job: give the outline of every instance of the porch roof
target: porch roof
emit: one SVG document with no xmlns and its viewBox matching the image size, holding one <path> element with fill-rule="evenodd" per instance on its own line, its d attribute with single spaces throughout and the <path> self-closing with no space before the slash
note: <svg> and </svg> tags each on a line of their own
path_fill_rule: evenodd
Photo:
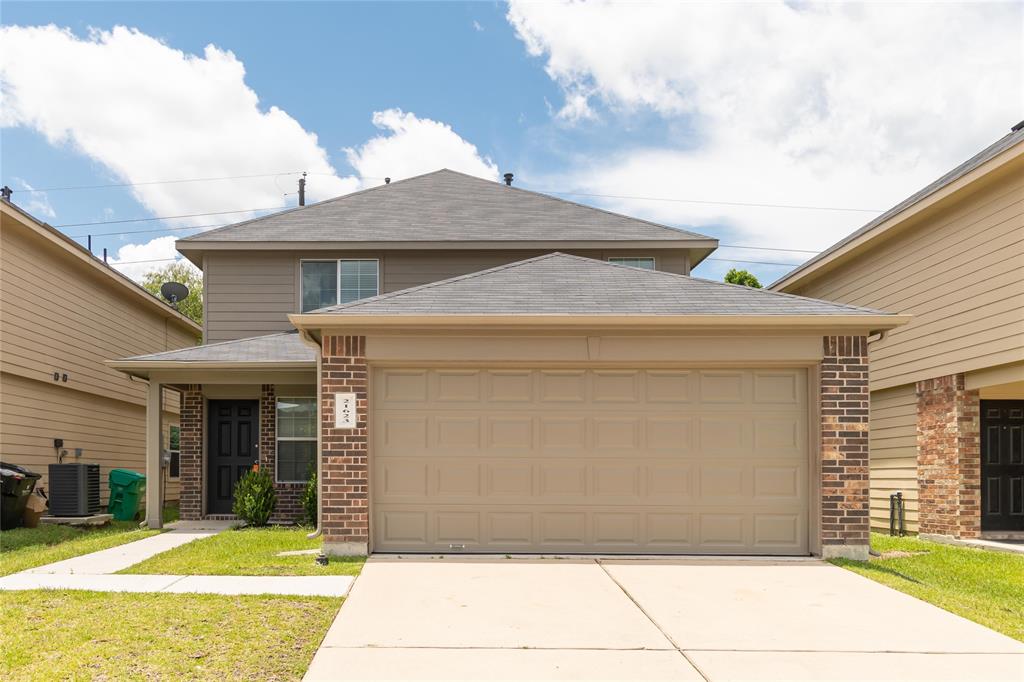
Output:
<svg viewBox="0 0 1024 682">
<path fill-rule="evenodd" d="M 304 342 L 296 330 L 268 335 L 195 346 L 190 348 L 181 349 L 114 360 L 107 363 L 110 367 L 139 376 L 146 376 L 149 370 L 176 369 L 209 369 L 312 368 L 316 363 L 316 352 Z"/>
</svg>

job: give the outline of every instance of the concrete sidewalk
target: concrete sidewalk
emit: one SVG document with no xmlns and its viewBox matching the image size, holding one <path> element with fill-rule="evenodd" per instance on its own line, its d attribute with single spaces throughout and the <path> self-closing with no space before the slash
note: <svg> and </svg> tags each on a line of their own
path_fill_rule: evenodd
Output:
<svg viewBox="0 0 1024 682">
<path fill-rule="evenodd" d="M 230 528 L 232 522 L 220 521 L 207 521 L 203 522 L 177 522 L 168 526 L 170 530 L 160 534 L 111 548 L 26 570 L 25 573 L 42 574 L 62 574 L 103 575 L 116 573 L 161 553 L 199 539 L 211 536 Z"/>
<path fill-rule="evenodd" d="M 125 592 L 200 593 L 227 595 L 258 595 L 262 594 L 341 597 L 347 594 L 354 579 L 348 576 L 215 576 L 193 575 L 120 575 L 116 573 L 161 553 L 229 529 L 233 523 L 228 521 L 180 521 L 170 525 L 167 532 L 122 545 L 38 567 L 0 578 L 0 590 L 22 590 L 47 589 Z"/>
</svg>

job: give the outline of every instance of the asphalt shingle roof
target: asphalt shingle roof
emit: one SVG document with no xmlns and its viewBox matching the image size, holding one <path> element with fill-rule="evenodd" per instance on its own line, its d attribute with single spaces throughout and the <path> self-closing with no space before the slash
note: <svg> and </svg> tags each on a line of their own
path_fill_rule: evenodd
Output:
<svg viewBox="0 0 1024 682">
<path fill-rule="evenodd" d="M 885 314 L 871 309 L 710 281 L 677 274 L 643 269 L 559 253 L 553 253 L 475 273 L 340 305 L 323 308 L 312 314 L 389 315 L 628 315 L 874 315 Z"/>
<path fill-rule="evenodd" d="M 315 363 L 316 357 L 314 350 L 302 342 L 297 332 L 293 331 L 237 340 L 221 342 L 164 352 L 125 358 L 123 362 L 143 361 L 152 362 L 170 361 L 179 362 L 227 362 L 250 363 Z"/>
<path fill-rule="evenodd" d="M 274 242 L 533 241 L 608 240 L 677 241 L 713 239 L 706 236 L 630 217 L 445 169 L 294 209 L 209 231 L 179 240 L 180 248 L 187 248 L 190 242 Z"/>
</svg>

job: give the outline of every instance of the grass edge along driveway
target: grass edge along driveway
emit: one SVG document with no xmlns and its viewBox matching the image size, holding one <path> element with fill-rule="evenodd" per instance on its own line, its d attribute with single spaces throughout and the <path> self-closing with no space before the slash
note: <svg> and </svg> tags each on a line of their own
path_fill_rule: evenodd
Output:
<svg viewBox="0 0 1024 682">
<path fill-rule="evenodd" d="M 0 669 L 5 682 L 28 680 L 81 679 L 301 679 L 343 600 L 328 597 L 238 596 L 37 590 L 0 593 L 0 629 L 4 634 L 4 644 L 0 651 Z"/>
<path fill-rule="evenodd" d="M 310 529 L 298 527 L 269 527 L 231 529 L 169 550 L 121 571 L 122 574 L 219 575 L 282 576 L 342 575 L 358 576 L 366 557 L 331 557 L 327 566 L 317 566 L 313 553 L 279 557 L 280 552 L 319 550 L 323 544 L 320 538 L 310 539 L 306 537 Z"/>
<path fill-rule="evenodd" d="M 833 558 L 832 563 L 978 623 L 1020 641 L 1024 641 L 1024 555 L 937 543 L 913 537 L 892 537 L 880 534 L 871 534 L 872 549 L 882 553 L 882 558 L 874 558 L 865 562 Z"/>
</svg>

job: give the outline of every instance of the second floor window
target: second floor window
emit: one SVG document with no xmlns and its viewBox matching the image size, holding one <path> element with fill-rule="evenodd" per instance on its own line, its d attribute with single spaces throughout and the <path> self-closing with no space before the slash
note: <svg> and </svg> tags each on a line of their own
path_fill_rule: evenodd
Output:
<svg viewBox="0 0 1024 682">
<path fill-rule="evenodd" d="M 340 259 L 342 260 L 319 261 L 301 261 L 302 312 L 306 312 L 324 307 L 341 303 L 347 303 L 378 294 L 379 284 L 379 262 L 374 259 Z"/>
</svg>

